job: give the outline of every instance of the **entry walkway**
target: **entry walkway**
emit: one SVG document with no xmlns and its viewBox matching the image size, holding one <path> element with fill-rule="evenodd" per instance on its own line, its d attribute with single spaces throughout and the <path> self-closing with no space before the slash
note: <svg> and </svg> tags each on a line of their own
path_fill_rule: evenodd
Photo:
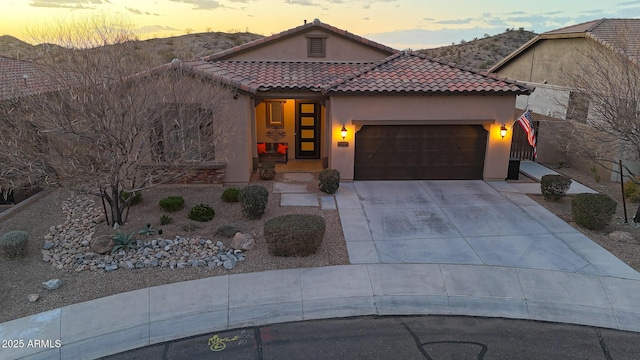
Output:
<svg viewBox="0 0 640 360">
<path fill-rule="evenodd" d="M 343 183 L 335 196 L 352 265 L 282 270 L 219 276 L 143 289 L 72 305 L 0 324 L 0 339 L 60 340 L 61 348 L 26 347 L 0 350 L 0 359 L 57 359 L 94 358 L 170 340 L 246 326 L 315 319 L 368 315 L 430 314 L 484 316 L 571 323 L 640 332 L 640 274 L 588 239 L 505 182 L 441 182 L 367 182 Z"/>
<path fill-rule="evenodd" d="M 558 175 L 559 173 L 539 163 L 531 161 L 521 161 L 520 166 L 520 172 L 533 179 L 537 180 L 538 183 L 512 183 L 511 185 L 520 192 L 530 194 L 540 194 L 541 192 L 539 182 L 544 175 Z M 596 193 L 598 192 L 574 180 L 573 180 L 567 192 L 569 194 L 592 193 Z"/>
</svg>

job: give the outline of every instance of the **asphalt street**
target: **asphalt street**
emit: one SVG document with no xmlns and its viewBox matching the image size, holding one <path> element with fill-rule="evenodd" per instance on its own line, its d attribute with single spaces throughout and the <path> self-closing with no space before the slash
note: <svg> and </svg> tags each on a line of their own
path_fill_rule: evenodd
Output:
<svg viewBox="0 0 640 360">
<path fill-rule="evenodd" d="M 506 319 L 452 316 L 370 316 L 364 317 L 333 319 L 297 322 L 251 327 L 211 333 L 154 345 L 110 356 L 103 359 L 222 359 L 229 360 L 252 359 L 427 359 L 431 360 L 535 359 L 574 359 L 635 360 L 640 359 L 640 333 L 565 324 Z"/>
</svg>

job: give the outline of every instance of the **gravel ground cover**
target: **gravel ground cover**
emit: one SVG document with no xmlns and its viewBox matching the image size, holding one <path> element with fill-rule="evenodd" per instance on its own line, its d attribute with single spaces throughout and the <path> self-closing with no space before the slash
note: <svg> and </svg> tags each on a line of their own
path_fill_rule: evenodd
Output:
<svg viewBox="0 0 640 360">
<path fill-rule="evenodd" d="M 318 207 L 280 207 L 280 194 L 272 192 L 274 181 L 282 181 L 282 173 L 270 182 L 252 178 L 251 184 L 264 185 L 270 191 L 269 200 L 265 215 L 260 220 L 248 220 L 242 215 L 240 203 L 223 203 L 220 197 L 226 187 L 194 186 L 167 186 L 157 187 L 144 192 L 142 202 L 131 208 L 126 224 L 120 230 L 127 233 L 140 231 L 149 222 L 155 230 L 162 229 L 164 234 L 151 236 L 135 235 L 138 239 L 149 241 L 156 238 L 173 239 L 177 236 L 223 242 L 227 248 L 232 239 L 214 235 L 217 228 L 223 225 L 234 225 L 244 233 L 250 234 L 255 240 L 255 247 L 244 252 L 245 259 L 239 262 L 229 271 L 222 266 L 186 266 L 182 268 L 150 267 L 129 269 L 120 267 L 113 271 L 106 272 L 102 269 L 91 270 L 87 265 L 81 271 L 76 267 L 57 269 L 55 263 L 43 261 L 43 245 L 51 227 L 64 224 L 68 219 L 61 209 L 64 202 L 78 195 L 60 189 L 52 191 L 49 195 L 0 221 L 0 234 L 12 230 L 26 230 L 30 233 L 28 257 L 20 259 L 0 259 L 0 323 L 71 304 L 142 288 L 226 274 L 254 272 L 278 269 L 313 267 L 348 264 L 348 255 L 337 210 L 323 210 Z M 269 254 L 263 236 L 263 225 L 265 221 L 274 217 L 292 213 L 321 215 L 326 220 L 326 231 L 321 247 L 314 256 L 291 258 L 276 257 Z M 214 218 L 208 222 L 197 222 L 187 219 L 189 209 L 200 203 L 210 204 L 216 212 Z M 179 195 L 185 198 L 185 207 L 178 212 L 166 213 L 157 205 L 160 199 L 171 195 Z M 102 223 L 95 225 L 93 236 L 110 235 L 117 231 Z M 55 290 L 46 290 L 41 283 L 57 277 L 62 281 L 62 286 Z M 174 218 L 170 225 L 160 225 L 160 217 L 164 213 Z M 317 182 L 308 182 L 308 192 L 321 194 L 317 189 Z M 197 229 L 190 231 L 183 230 L 184 225 L 195 224 Z M 34 302 L 29 301 L 29 294 L 39 294 L 38 300 Z M 99 198 L 95 198 L 94 210 L 102 207 Z"/>
</svg>

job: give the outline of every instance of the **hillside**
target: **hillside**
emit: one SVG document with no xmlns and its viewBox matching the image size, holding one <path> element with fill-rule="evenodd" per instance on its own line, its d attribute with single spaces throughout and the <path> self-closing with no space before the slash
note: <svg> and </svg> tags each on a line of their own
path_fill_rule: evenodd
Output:
<svg viewBox="0 0 640 360">
<path fill-rule="evenodd" d="M 499 61 L 517 49 L 522 45 L 537 35 L 533 32 L 527 31 L 521 28 L 517 30 L 509 29 L 503 33 L 492 36 L 485 35 L 483 38 L 476 38 L 470 41 L 462 41 L 458 44 L 436 48 L 420 50 L 418 52 L 425 54 L 435 59 L 448 62 L 453 62 L 463 66 L 469 66 L 476 69 L 486 70 Z"/>
<path fill-rule="evenodd" d="M 151 54 L 151 65 L 158 65 L 170 62 L 173 58 L 190 59 L 210 55 L 214 53 L 263 37 L 260 35 L 249 33 L 235 33 L 209 32 L 207 33 L 198 33 L 165 38 L 159 38 L 137 41 L 135 48 L 139 51 Z M 49 45 L 39 45 L 33 46 L 14 37 L 6 35 L 0 37 L 0 55 L 25 60 L 37 60 L 39 50 L 44 47 Z"/>
<path fill-rule="evenodd" d="M 259 35 L 250 33 L 236 33 L 208 32 L 138 41 L 135 47 L 139 52 L 151 54 L 152 66 L 168 63 L 174 58 L 191 59 L 212 54 L 263 37 Z M 508 55 L 537 34 L 522 29 L 510 30 L 497 35 L 474 39 L 470 41 L 462 41 L 458 44 L 436 48 L 420 50 L 418 51 L 436 59 L 485 70 Z M 50 45 L 40 45 L 34 46 L 13 37 L 5 35 L 0 37 L 0 55 L 21 59 L 36 60 L 38 51 Z"/>
</svg>

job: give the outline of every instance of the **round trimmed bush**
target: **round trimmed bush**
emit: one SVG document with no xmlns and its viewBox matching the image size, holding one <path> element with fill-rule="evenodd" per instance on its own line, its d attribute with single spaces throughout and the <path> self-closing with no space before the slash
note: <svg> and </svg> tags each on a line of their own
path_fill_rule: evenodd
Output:
<svg viewBox="0 0 640 360">
<path fill-rule="evenodd" d="M 188 216 L 188 218 L 195 221 L 203 222 L 210 221 L 214 217 L 215 213 L 214 209 L 210 206 L 205 204 L 199 204 L 190 209 Z"/>
<path fill-rule="evenodd" d="M 184 199 L 180 196 L 170 196 L 165 198 L 164 198 L 159 201 L 159 205 L 162 209 L 166 211 L 173 212 L 181 210 L 184 206 Z"/>
<path fill-rule="evenodd" d="M 259 219 L 264 215 L 268 201 L 268 197 L 269 193 L 266 187 L 259 185 L 251 185 L 240 189 L 238 197 L 242 207 L 243 214 L 249 219 Z"/>
<path fill-rule="evenodd" d="M 27 254 L 28 233 L 24 231 L 10 231 L 0 237 L 0 253 L 4 254 L 7 258 L 14 258 L 23 257 Z"/>
<path fill-rule="evenodd" d="M 127 192 L 123 190 L 120 193 L 120 199 L 122 202 L 126 202 L 129 198 L 132 193 L 133 197 L 129 205 L 134 206 L 141 202 L 142 198 L 142 192 L 138 191 L 134 191 L 133 193 Z"/>
<path fill-rule="evenodd" d="M 561 200 L 564 196 L 569 188 L 571 184 L 572 180 L 568 177 L 564 175 L 550 175 L 552 174 L 542 176 L 541 181 L 541 192 L 546 200 L 557 201 Z"/>
<path fill-rule="evenodd" d="M 334 169 L 323 169 L 319 174 L 319 186 L 320 190 L 326 193 L 331 194 L 335 193 L 339 187 L 340 179 L 340 174 L 338 170 Z"/>
<path fill-rule="evenodd" d="M 215 235 L 221 236 L 227 238 L 231 238 L 238 232 L 241 230 L 234 225 L 222 225 L 216 229 Z"/>
<path fill-rule="evenodd" d="M 602 230 L 608 226 L 616 210 L 617 202 L 605 194 L 595 194 L 585 193 L 574 196 L 572 200 L 572 209 L 574 221 L 578 224 L 586 228 L 594 230 Z"/>
<path fill-rule="evenodd" d="M 239 194 L 239 190 L 235 188 L 228 188 L 226 189 L 225 189 L 221 196 L 222 201 L 225 202 L 238 202 L 239 200 L 238 196 Z"/>
<path fill-rule="evenodd" d="M 265 222 L 264 227 L 264 234 L 268 249 L 271 254 L 275 256 L 291 257 L 296 256 L 308 256 L 314 254 L 320 246 L 324 236 L 326 224 L 324 218 L 316 215 L 302 214 L 288 214 L 271 219 Z"/>
</svg>

